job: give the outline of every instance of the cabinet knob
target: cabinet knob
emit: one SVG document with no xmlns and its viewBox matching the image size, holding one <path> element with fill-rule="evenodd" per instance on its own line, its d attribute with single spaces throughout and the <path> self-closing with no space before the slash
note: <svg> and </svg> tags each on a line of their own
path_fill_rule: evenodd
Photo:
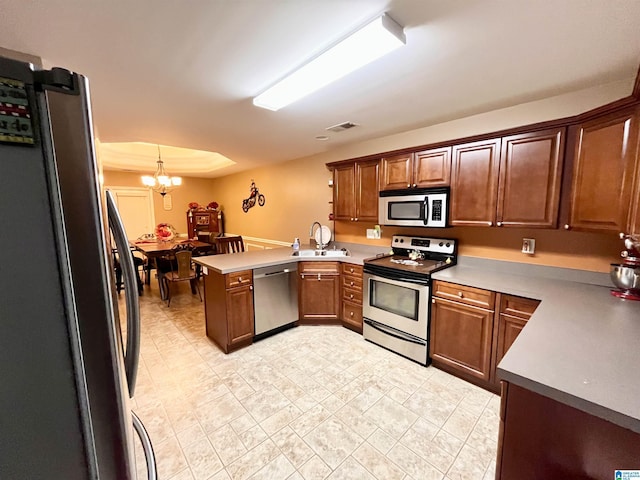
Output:
<svg viewBox="0 0 640 480">
<path fill-rule="evenodd" d="M 318 274 L 317 277 L 318 281 L 322 280 L 321 279 L 321 274 Z"/>
<path fill-rule="evenodd" d="M 499 227 L 501 227 L 502 226 L 502 222 L 498 222 L 495 224 Z"/>
<path fill-rule="evenodd" d="M 357 216 L 354 220 L 355 221 L 357 222 L 358 220 Z"/>
<path fill-rule="evenodd" d="M 252 290 L 253 290 L 253 286 L 250 286 L 249 289 Z"/>
<path fill-rule="evenodd" d="M 354 221 L 354 218 L 352 217 L 349 219 L 352 221 Z"/>
<path fill-rule="evenodd" d="M 354 316 L 354 312 L 352 310 L 350 313 L 351 318 L 352 317 Z"/>
<path fill-rule="evenodd" d="M 238 282 L 242 283 L 241 282 L 243 281 L 242 277 L 238 277 Z"/>
<path fill-rule="evenodd" d="M 435 304 L 436 302 L 436 300 L 434 299 L 432 299 L 432 304 Z"/>
<path fill-rule="evenodd" d="M 418 185 L 414 183 L 412 186 L 414 188 L 418 187 L 416 186 Z"/>
<path fill-rule="evenodd" d="M 407 184 L 407 188 L 410 188 L 411 186 L 411 184 Z"/>
<path fill-rule="evenodd" d="M 570 229 L 570 225 L 569 224 L 565 224 L 564 227 L 565 230 L 569 230 Z"/>
<path fill-rule="evenodd" d="M 350 299 L 353 299 L 354 297 L 354 295 L 352 294 L 350 294 Z"/>
<path fill-rule="evenodd" d="M 457 292 L 459 293 L 457 294 L 459 298 L 463 298 L 464 294 L 463 296 L 463 292 L 459 291 L 461 292 Z"/>
<path fill-rule="evenodd" d="M 350 283 L 350 286 L 354 286 L 354 282 L 352 280 Z"/>
<path fill-rule="evenodd" d="M 353 273 L 354 271 L 354 269 L 352 268 L 350 268 L 350 273 Z"/>
<path fill-rule="evenodd" d="M 494 224 L 492 223 L 494 222 L 490 221 L 486 223 L 489 225 L 487 226 L 491 226 Z"/>
</svg>

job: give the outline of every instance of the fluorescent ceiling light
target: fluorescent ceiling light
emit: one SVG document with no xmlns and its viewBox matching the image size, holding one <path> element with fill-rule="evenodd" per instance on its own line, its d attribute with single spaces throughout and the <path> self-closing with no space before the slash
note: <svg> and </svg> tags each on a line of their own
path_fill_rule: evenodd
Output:
<svg viewBox="0 0 640 480">
<path fill-rule="evenodd" d="M 385 13 L 307 63 L 253 99 L 253 105 L 275 111 L 315 91 L 386 54 L 405 44 L 405 37 L 402 27 L 398 24 Z"/>
</svg>

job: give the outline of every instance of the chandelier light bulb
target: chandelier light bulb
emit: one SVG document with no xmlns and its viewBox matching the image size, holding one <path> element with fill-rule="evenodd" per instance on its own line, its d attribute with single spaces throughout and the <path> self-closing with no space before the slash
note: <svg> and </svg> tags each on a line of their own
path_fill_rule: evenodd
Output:
<svg viewBox="0 0 640 480">
<path fill-rule="evenodd" d="M 170 192 L 173 188 L 182 184 L 182 177 L 172 177 L 166 173 L 160 153 L 160 147 L 158 144 L 158 152 L 157 169 L 153 176 L 146 175 L 141 178 L 143 185 L 150 187 L 153 190 L 163 196 Z"/>
</svg>

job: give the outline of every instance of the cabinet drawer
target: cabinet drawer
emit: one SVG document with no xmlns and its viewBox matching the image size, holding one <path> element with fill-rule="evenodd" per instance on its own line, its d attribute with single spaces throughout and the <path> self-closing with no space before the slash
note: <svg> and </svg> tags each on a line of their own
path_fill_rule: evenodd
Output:
<svg viewBox="0 0 640 480">
<path fill-rule="evenodd" d="M 350 275 L 346 275 L 342 277 L 342 284 L 343 288 L 356 290 L 362 292 L 363 284 L 362 277 L 355 277 Z"/>
<path fill-rule="evenodd" d="M 361 305 L 362 305 L 363 294 L 361 288 L 359 291 L 351 288 L 343 288 L 343 300 Z"/>
<path fill-rule="evenodd" d="M 345 275 L 352 275 L 358 277 L 362 277 L 363 271 L 363 267 L 358 265 L 350 264 L 345 264 L 342 264 L 342 273 Z"/>
<path fill-rule="evenodd" d="M 441 281 L 435 281 L 433 287 L 433 295 L 442 298 L 456 301 L 465 304 L 486 309 L 493 310 L 495 306 L 495 292 L 485 290 Z"/>
<path fill-rule="evenodd" d="M 502 294 L 501 302 L 500 313 L 509 315 L 528 320 L 534 312 L 540 302 L 536 300 L 520 297 L 504 294 Z"/>
<path fill-rule="evenodd" d="M 307 262 L 300 262 L 298 265 L 298 274 L 310 274 L 312 275 L 317 274 L 326 274 L 339 275 L 339 262 L 313 261 L 309 261 Z"/>
<path fill-rule="evenodd" d="M 342 305 L 342 320 L 353 325 L 362 326 L 362 318 L 363 320 L 362 311 L 362 305 L 359 305 L 349 302 L 344 301 Z"/>
<path fill-rule="evenodd" d="M 233 288 L 252 284 L 252 270 L 244 270 L 246 271 L 241 271 L 230 273 L 225 276 L 226 288 Z"/>
</svg>

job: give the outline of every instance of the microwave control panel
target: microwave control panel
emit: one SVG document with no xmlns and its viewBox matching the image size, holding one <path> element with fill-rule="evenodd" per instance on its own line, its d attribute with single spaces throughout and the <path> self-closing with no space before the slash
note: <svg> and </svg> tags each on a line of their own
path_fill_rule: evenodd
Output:
<svg viewBox="0 0 640 480">
<path fill-rule="evenodd" d="M 431 220 L 437 221 L 441 221 L 442 219 L 442 200 L 434 200 L 433 203 L 431 216 Z"/>
</svg>

